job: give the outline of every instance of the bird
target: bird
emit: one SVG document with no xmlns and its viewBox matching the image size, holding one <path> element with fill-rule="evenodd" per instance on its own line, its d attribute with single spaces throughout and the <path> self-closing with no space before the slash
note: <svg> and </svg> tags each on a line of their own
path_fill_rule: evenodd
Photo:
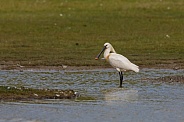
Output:
<svg viewBox="0 0 184 122">
<path fill-rule="evenodd" d="M 106 42 L 108 43 L 105 43 L 103 48 L 99 54 L 97 55 L 95 59 L 98 60 L 102 53 L 104 52 L 104 58 L 105 58 L 107 62 L 109 62 L 111 66 L 115 68 L 119 73 L 120 81 L 119 87 L 122 88 L 123 78 L 123 72 L 126 71 L 130 71 L 139 72 L 139 66 L 136 65 L 132 63 L 124 56 L 120 54 L 116 53 L 115 49 L 113 47 L 110 43 Z"/>
<path fill-rule="evenodd" d="M 66 65 L 63 65 L 62 63 L 62 68 L 65 69 L 69 66 Z"/>
</svg>

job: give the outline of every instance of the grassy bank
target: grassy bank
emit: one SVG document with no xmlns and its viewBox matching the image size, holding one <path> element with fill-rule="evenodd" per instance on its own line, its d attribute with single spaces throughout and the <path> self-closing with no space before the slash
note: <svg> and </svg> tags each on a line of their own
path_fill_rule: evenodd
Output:
<svg viewBox="0 0 184 122">
<path fill-rule="evenodd" d="M 129 58 L 133 62 L 139 65 L 148 65 L 176 63 L 183 65 L 184 59 L 184 6 L 184 0 L 140 0 L 142 1 L 134 0 L 115 0 L 117 1 L 109 0 L 105 1 L 95 0 L 54 0 L 50 1 L 46 0 L 1 0 L 0 9 L 0 60 L 1 64 L 5 64 L 10 61 L 32 66 L 37 65 L 53 65 L 55 66 L 63 64 L 75 66 L 103 66 L 107 64 L 102 61 L 95 61 L 94 58 L 99 52 L 105 42 L 111 42 L 117 52 L 122 54 Z"/>
</svg>

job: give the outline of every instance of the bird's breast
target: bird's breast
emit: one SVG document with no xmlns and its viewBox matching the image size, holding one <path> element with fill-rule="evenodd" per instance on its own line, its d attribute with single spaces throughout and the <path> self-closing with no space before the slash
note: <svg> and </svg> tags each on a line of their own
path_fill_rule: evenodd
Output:
<svg viewBox="0 0 184 122">
<path fill-rule="evenodd" d="M 108 54 L 105 58 L 108 62 L 109 60 L 110 54 Z"/>
</svg>

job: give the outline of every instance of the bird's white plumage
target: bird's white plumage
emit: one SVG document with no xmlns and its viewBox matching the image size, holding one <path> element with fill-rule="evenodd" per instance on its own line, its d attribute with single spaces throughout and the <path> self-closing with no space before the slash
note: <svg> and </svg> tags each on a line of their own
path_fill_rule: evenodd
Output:
<svg viewBox="0 0 184 122">
<path fill-rule="evenodd" d="M 112 53 L 109 55 L 109 59 L 108 60 L 111 65 L 112 66 L 118 70 L 119 71 L 124 71 L 131 70 L 137 72 L 139 71 L 138 66 L 130 62 L 127 58 L 122 55 L 114 53 Z"/>
<path fill-rule="evenodd" d="M 139 72 L 139 67 L 136 65 L 132 63 L 124 56 L 120 54 L 117 54 L 116 52 L 110 43 L 105 43 L 104 45 L 106 48 L 104 54 L 104 58 L 115 68 L 119 71 L 124 71 L 131 70 L 137 72 Z"/>
</svg>

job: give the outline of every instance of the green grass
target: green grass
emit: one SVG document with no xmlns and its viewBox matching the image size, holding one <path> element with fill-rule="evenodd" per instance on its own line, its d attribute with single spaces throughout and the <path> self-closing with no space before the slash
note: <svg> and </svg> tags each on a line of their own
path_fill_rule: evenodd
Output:
<svg viewBox="0 0 184 122">
<path fill-rule="evenodd" d="M 94 0 L 47 0 L 1 0 L 0 9 L 0 61 L 2 62 L 6 61 L 21 62 L 22 65 L 55 65 L 55 66 L 63 64 L 75 66 L 84 66 L 107 65 L 102 61 L 95 61 L 94 58 L 99 52 L 105 42 L 111 42 L 117 52 L 123 54 L 133 62 L 139 65 L 152 65 L 160 63 L 166 63 L 170 60 L 176 60 L 176 62 L 184 62 L 184 5 L 184 0 L 123 0 L 108 0 L 104 1 Z"/>
</svg>

